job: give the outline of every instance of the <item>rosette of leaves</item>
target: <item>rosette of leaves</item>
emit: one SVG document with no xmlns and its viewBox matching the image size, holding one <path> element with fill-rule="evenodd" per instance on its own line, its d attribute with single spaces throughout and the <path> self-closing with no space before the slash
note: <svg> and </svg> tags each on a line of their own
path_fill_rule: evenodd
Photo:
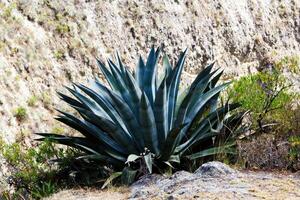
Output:
<svg viewBox="0 0 300 200">
<path fill-rule="evenodd" d="M 128 68 L 124 66 L 118 53 L 114 62 L 108 58 L 107 65 L 101 60 L 97 60 L 99 67 L 108 83 L 109 87 L 96 78 L 89 87 L 75 82 L 72 87 L 66 87 L 72 96 L 58 92 L 60 98 L 77 111 L 79 115 L 75 115 L 59 110 L 60 114 L 56 119 L 81 133 L 83 137 L 74 137 L 49 133 L 37 133 L 43 137 L 38 140 L 49 138 L 55 142 L 82 150 L 85 154 L 77 159 L 86 159 L 96 161 L 103 165 L 109 166 L 117 170 L 129 171 L 133 169 L 141 173 L 150 173 L 154 170 L 159 171 L 165 167 L 180 166 L 181 159 L 193 160 L 227 150 L 225 146 L 213 146 L 213 141 L 224 127 L 224 122 L 229 116 L 229 112 L 237 108 L 237 104 L 232 105 L 228 103 L 218 108 L 218 101 L 220 93 L 230 83 L 216 84 L 224 71 L 217 69 L 213 70 L 214 63 L 207 66 L 198 74 L 190 86 L 180 91 L 180 80 L 186 57 L 187 50 L 181 53 L 175 66 L 171 65 L 167 56 L 163 56 L 162 63 L 164 69 L 162 74 L 158 75 L 158 63 L 160 56 L 160 48 L 151 48 L 146 63 L 140 56 L 137 64 L 135 74 L 131 73 Z M 136 173 L 125 173 L 130 177 L 135 177 Z M 121 173 L 113 175 L 118 177 Z"/>
</svg>

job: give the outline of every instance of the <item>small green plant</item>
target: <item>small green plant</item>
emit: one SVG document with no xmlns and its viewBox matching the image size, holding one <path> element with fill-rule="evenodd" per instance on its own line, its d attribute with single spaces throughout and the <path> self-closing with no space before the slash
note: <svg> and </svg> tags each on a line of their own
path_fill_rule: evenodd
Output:
<svg viewBox="0 0 300 200">
<path fill-rule="evenodd" d="M 286 56 L 281 59 L 277 62 L 275 64 L 275 68 L 280 71 L 282 72 L 285 68 L 291 72 L 295 74 L 299 74 L 300 72 L 300 56 L 294 55 L 292 56 Z"/>
<path fill-rule="evenodd" d="M 27 108 L 22 107 L 18 107 L 14 112 L 14 117 L 16 117 L 16 119 L 20 122 L 22 122 L 26 120 L 28 116 L 26 109 Z"/>
<path fill-rule="evenodd" d="M 43 92 L 41 95 L 41 100 L 45 108 L 49 109 L 52 101 L 51 102 L 51 97 L 49 93 L 47 92 Z"/>
<path fill-rule="evenodd" d="M 6 6 L 1 3 L 0 8 L 0 16 L 1 16 L 5 19 L 7 19 L 11 17 L 12 13 L 12 12 L 17 6 L 17 4 L 15 3 L 11 3 L 7 6 Z"/>
<path fill-rule="evenodd" d="M 0 41 L 0 49 L 1 51 L 5 49 L 4 48 L 6 47 L 6 45 L 5 41 L 1 40 Z"/>
<path fill-rule="evenodd" d="M 219 136 L 224 127 L 224 122 L 230 118 L 230 111 L 235 110 L 239 105 L 226 103 L 225 105 L 218 107 L 218 100 L 220 92 L 230 83 L 216 84 L 224 71 L 219 69 L 212 70 L 214 64 L 209 65 L 199 74 L 191 85 L 180 93 L 180 75 L 182 71 L 187 51 L 181 54 L 176 65 L 172 67 L 167 57 L 163 57 L 164 72 L 159 78 L 157 72 L 157 64 L 161 50 L 152 48 L 146 62 L 140 57 L 134 77 L 123 64 L 117 53 L 115 64 L 112 60 L 108 60 L 109 69 L 102 61 L 97 60 L 100 68 L 111 88 L 108 88 L 96 79 L 90 88 L 80 84 L 74 84 L 72 88 L 66 87 L 74 97 L 59 93 L 60 97 L 80 114 L 80 117 L 61 111 L 57 120 L 73 128 L 81 133 L 84 137 L 74 137 L 51 133 L 37 133 L 43 137 L 39 140 L 50 139 L 58 143 L 74 147 L 86 153 L 84 158 L 93 162 L 97 162 L 102 166 L 109 166 L 114 171 L 123 171 L 111 174 L 113 178 L 119 177 L 126 182 L 132 182 L 136 177 L 146 173 L 159 172 L 163 173 L 164 170 L 185 168 L 180 162 L 191 163 L 204 157 L 227 151 L 227 147 L 214 143 L 214 139 Z"/>
<path fill-rule="evenodd" d="M 57 134 L 63 134 L 65 131 L 63 127 L 56 125 L 52 128 L 51 132 Z"/>
<path fill-rule="evenodd" d="M 33 107 L 37 106 L 38 98 L 38 97 L 34 95 L 30 97 L 27 101 L 28 106 Z"/>
<path fill-rule="evenodd" d="M 64 51 L 60 50 L 58 50 L 54 52 L 54 57 L 58 60 L 62 59 L 63 57 L 64 59 Z"/>
<path fill-rule="evenodd" d="M 300 160 L 300 136 L 291 136 L 290 135 L 289 140 L 291 146 L 289 154 L 291 160 L 294 161 L 299 162 Z"/>
<path fill-rule="evenodd" d="M 47 197 L 54 193 L 58 190 L 58 186 L 57 183 L 56 183 L 51 180 L 47 181 L 49 182 L 43 182 L 40 184 L 39 184 L 32 188 L 31 195 L 34 199 L 41 199 L 45 197 Z"/>
<path fill-rule="evenodd" d="M 66 24 L 60 23 L 59 22 L 56 26 L 55 30 L 59 33 L 61 34 L 65 34 L 69 32 L 70 32 L 70 27 Z"/>
</svg>

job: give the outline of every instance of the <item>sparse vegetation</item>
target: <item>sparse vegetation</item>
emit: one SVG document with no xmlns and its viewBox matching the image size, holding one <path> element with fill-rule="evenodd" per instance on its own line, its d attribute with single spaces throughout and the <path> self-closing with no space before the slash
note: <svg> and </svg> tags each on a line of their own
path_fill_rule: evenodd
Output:
<svg viewBox="0 0 300 200">
<path fill-rule="evenodd" d="M 41 180 L 48 176 L 51 176 L 52 164 L 47 163 L 49 159 L 53 157 L 56 153 L 51 143 L 47 142 L 42 143 L 36 148 L 31 148 L 23 149 L 23 147 L 20 143 L 6 144 L 2 141 L 0 147 L 1 153 L 6 160 L 13 169 L 13 173 L 10 178 L 10 183 L 16 188 L 16 192 L 12 195 L 8 193 L 7 194 L 3 193 L 5 199 L 16 199 L 23 198 L 28 199 L 30 193 L 33 198 L 39 198 L 40 195 L 47 196 L 50 194 L 48 193 L 39 193 L 40 189 L 44 187 L 44 182 Z"/>
<path fill-rule="evenodd" d="M 22 122 L 26 120 L 28 116 L 26 108 L 22 107 L 18 107 L 14 112 L 14 117 L 20 122 Z"/>
<path fill-rule="evenodd" d="M 281 72 L 283 72 L 285 70 L 289 71 L 294 74 L 299 74 L 300 72 L 300 56 L 294 55 L 292 56 L 286 56 L 281 59 L 277 62 L 275 64 L 275 69 L 276 69 Z"/>
<path fill-rule="evenodd" d="M 57 23 L 56 26 L 56 31 L 61 34 L 65 34 L 69 32 L 70 32 L 70 27 L 66 24 L 61 23 Z"/>
<path fill-rule="evenodd" d="M 8 164 L 13 169 L 11 175 L 9 178 L 9 184 L 15 187 L 15 191 L 13 194 L 4 191 L 0 196 L 1 199 L 40 199 L 48 196 L 57 191 L 59 187 L 64 187 L 68 180 L 67 181 L 68 176 L 63 174 L 65 169 L 67 173 L 66 164 L 69 168 L 72 162 L 71 161 L 76 153 L 77 152 L 69 148 L 66 149 L 56 148 L 51 141 L 45 141 L 37 145 L 30 147 L 26 147 L 22 141 L 10 144 L 7 144 L 0 140 L 0 153 L 4 158 Z M 60 162 L 56 165 L 52 164 L 54 159 Z"/>
<path fill-rule="evenodd" d="M 51 99 L 50 94 L 47 92 L 43 92 L 41 95 L 41 100 L 45 108 L 50 109 L 50 106 L 52 102 Z"/>
<path fill-rule="evenodd" d="M 5 47 L 6 45 L 4 41 L 2 40 L 0 40 L 0 50 L 2 51 Z"/>
<path fill-rule="evenodd" d="M 6 6 L 2 3 L 0 1 L 0 16 L 4 18 L 5 19 L 7 19 L 11 17 L 13 9 L 15 9 L 17 5 L 15 4 L 17 3 L 11 3 L 7 6 Z"/>
<path fill-rule="evenodd" d="M 294 163 L 300 163 L 300 136 L 298 135 L 293 135 L 295 136 L 290 136 L 288 140 L 289 140 L 291 147 L 289 152 L 289 156 L 290 160 Z"/>
<path fill-rule="evenodd" d="M 54 52 L 54 57 L 58 60 L 62 59 L 63 57 L 64 59 L 64 51 L 62 50 L 58 50 Z"/>
<path fill-rule="evenodd" d="M 56 125 L 52 128 L 51 132 L 57 134 L 64 134 L 65 131 L 64 128 L 58 125 Z"/>
<path fill-rule="evenodd" d="M 38 97 L 34 95 L 30 97 L 27 101 L 28 106 L 33 107 L 37 106 L 38 98 Z"/>
</svg>

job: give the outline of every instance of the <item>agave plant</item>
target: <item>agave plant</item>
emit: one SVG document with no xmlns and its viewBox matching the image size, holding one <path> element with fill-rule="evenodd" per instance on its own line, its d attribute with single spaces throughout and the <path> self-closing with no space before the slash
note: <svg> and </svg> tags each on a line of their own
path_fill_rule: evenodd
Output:
<svg viewBox="0 0 300 200">
<path fill-rule="evenodd" d="M 108 58 L 108 68 L 102 60 L 97 60 L 99 67 L 107 81 L 109 87 L 97 79 L 91 81 L 90 87 L 75 83 L 72 88 L 66 87 L 72 96 L 57 92 L 62 99 L 78 112 L 80 116 L 60 111 L 61 115 L 55 119 L 75 129 L 81 133 L 83 137 L 74 137 L 49 133 L 37 133 L 42 136 L 41 140 L 48 138 L 57 143 L 70 146 L 82 150 L 85 154 L 79 158 L 95 160 L 104 165 L 111 166 L 121 169 L 132 163 L 144 163 L 151 174 L 153 166 L 156 168 L 175 165 L 184 159 L 192 160 L 217 153 L 222 147 L 211 145 L 201 148 L 205 144 L 213 144 L 213 139 L 220 134 L 220 130 L 224 127 L 224 122 L 228 117 L 229 111 L 236 109 L 238 105 L 227 104 L 218 108 L 218 100 L 220 93 L 230 83 L 216 84 L 224 71 L 217 69 L 213 70 L 214 63 L 210 64 L 201 71 L 190 86 L 180 91 L 180 85 L 181 75 L 186 57 L 187 51 L 182 52 L 174 68 L 170 63 L 166 55 L 162 57 L 163 72 L 158 76 L 158 63 L 160 56 L 160 48 L 152 48 L 145 63 L 141 56 L 137 64 L 135 74 L 131 73 L 128 68 L 124 66 L 118 53 L 114 62 Z"/>
</svg>

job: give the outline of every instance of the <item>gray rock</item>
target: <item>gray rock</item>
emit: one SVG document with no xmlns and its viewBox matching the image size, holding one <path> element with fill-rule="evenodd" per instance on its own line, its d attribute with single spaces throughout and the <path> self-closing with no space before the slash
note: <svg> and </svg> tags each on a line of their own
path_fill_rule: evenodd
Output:
<svg viewBox="0 0 300 200">
<path fill-rule="evenodd" d="M 204 164 L 195 171 L 196 176 L 197 175 L 206 176 L 215 177 L 223 175 L 229 175 L 238 173 L 235 170 L 231 168 L 227 165 L 223 163 L 216 161 L 212 161 L 214 162 L 209 162 Z"/>
<path fill-rule="evenodd" d="M 169 194 L 173 193 L 176 185 L 180 185 L 180 184 L 194 180 L 197 178 L 195 175 L 186 171 L 179 171 L 175 173 L 170 177 L 169 178 L 157 181 L 156 185 L 163 191 L 168 194 Z"/>
<path fill-rule="evenodd" d="M 175 193 L 179 195 L 182 195 L 186 193 L 191 189 L 189 188 L 182 187 L 181 190 L 175 190 L 176 187 L 185 183 L 190 182 L 198 178 L 198 177 L 193 174 L 186 171 L 179 171 L 175 173 L 170 177 L 164 177 L 160 175 L 153 174 L 149 175 L 146 175 L 142 177 L 136 182 L 131 186 L 131 194 L 130 199 L 148 199 L 149 197 L 149 193 L 156 193 L 153 195 L 155 196 L 159 196 L 163 194 L 170 194 Z M 158 188 L 154 191 L 148 188 L 152 188 L 150 187 Z"/>
<path fill-rule="evenodd" d="M 151 184 L 155 184 L 158 181 L 163 179 L 163 176 L 156 174 L 147 174 L 149 175 L 145 175 L 139 178 L 139 180 L 138 180 L 131 185 L 131 187 L 142 187 L 147 186 Z"/>
<path fill-rule="evenodd" d="M 131 194 L 129 199 L 134 199 L 138 198 L 139 199 L 143 199 L 147 197 L 148 197 L 149 193 L 150 192 L 146 189 L 144 188 L 150 187 L 148 186 L 153 185 L 160 181 L 164 179 L 163 176 L 156 174 L 147 174 L 149 175 L 145 175 L 141 177 L 140 178 L 140 179 L 131 185 Z"/>
<path fill-rule="evenodd" d="M 171 180 L 184 181 L 196 179 L 195 178 L 194 174 L 191 173 L 186 171 L 177 171 L 179 172 L 175 172 L 169 179 Z"/>
<path fill-rule="evenodd" d="M 6 190 L 10 190 L 11 188 L 8 183 L 7 181 L 7 177 L 9 177 L 10 173 L 11 170 L 9 168 L 5 160 L 1 156 L 0 154 L 0 200 L 1 198 L 1 194 Z"/>
</svg>

